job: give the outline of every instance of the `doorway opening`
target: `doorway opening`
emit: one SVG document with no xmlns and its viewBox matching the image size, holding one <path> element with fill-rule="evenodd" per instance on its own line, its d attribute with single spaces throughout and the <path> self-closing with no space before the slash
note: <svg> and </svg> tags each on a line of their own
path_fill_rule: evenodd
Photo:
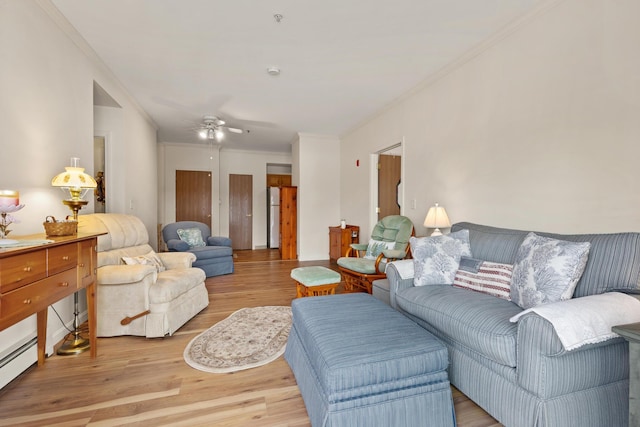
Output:
<svg viewBox="0 0 640 427">
<path fill-rule="evenodd" d="M 404 215 L 403 170 L 403 145 L 401 141 L 395 144 L 378 151 L 372 154 L 371 192 L 372 207 L 371 212 L 371 224 L 375 224 L 381 219 L 389 215 Z"/>
</svg>

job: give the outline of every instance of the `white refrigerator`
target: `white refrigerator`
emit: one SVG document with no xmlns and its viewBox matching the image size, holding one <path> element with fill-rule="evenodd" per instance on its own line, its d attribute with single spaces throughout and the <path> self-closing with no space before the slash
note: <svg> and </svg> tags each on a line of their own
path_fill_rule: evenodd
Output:
<svg viewBox="0 0 640 427">
<path fill-rule="evenodd" d="M 267 228 L 267 238 L 268 248 L 279 248 L 279 212 L 280 196 L 279 187 L 268 187 L 267 204 L 268 202 L 267 213 L 268 211 L 267 220 L 268 221 Z"/>
</svg>

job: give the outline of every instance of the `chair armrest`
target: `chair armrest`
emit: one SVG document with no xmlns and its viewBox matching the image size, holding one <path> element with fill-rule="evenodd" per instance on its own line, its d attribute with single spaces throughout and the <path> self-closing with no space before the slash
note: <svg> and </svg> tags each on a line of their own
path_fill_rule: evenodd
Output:
<svg viewBox="0 0 640 427">
<path fill-rule="evenodd" d="M 170 240 L 166 242 L 169 251 L 182 252 L 189 250 L 189 245 L 185 242 L 179 239 L 170 239 Z"/>
<path fill-rule="evenodd" d="M 353 243 L 349 245 L 352 249 L 360 251 L 366 251 L 368 247 L 368 244 L 358 243 Z"/>
<path fill-rule="evenodd" d="M 162 252 L 157 254 L 160 259 L 167 269 L 186 268 L 191 268 L 194 261 L 195 263 L 196 257 L 194 253 L 188 252 Z"/>
<path fill-rule="evenodd" d="M 404 250 L 390 250 L 386 249 L 381 252 L 384 256 L 384 257 L 391 261 L 394 260 L 400 260 L 405 258 L 407 254 L 408 253 Z"/>
<path fill-rule="evenodd" d="M 157 277 L 157 272 L 155 266 L 137 264 L 139 265 L 109 265 L 103 266 L 97 269 L 97 283 L 100 285 L 116 285 L 136 283 L 141 281 L 146 277 L 150 275 L 154 275 L 152 282 L 155 282 Z"/>
<path fill-rule="evenodd" d="M 344 256 L 347 257 L 360 257 L 360 252 L 363 252 L 367 250 L 368 246 L 368 244 L 351 243 L 346 253 Z"/>
<path fill-rule="evenodd" d="M 413 260 L 409 259 L 409 260 L 394 261 L 387 265 L 386 271 L 387 279 L 389 280 L 390 300 L 391 306 L 397 309 L 396 296 L 400 291 L 414 286 L 413 279 Z"/>
<path fill-rule="evenodd" d="M 230 247 L 232 246 L 232 242 L 230 238 L 226 237 L 218 236 L 211 236 L 207 238 L 207 245 L 210 246 L 225 246 Z"/>
</svg>

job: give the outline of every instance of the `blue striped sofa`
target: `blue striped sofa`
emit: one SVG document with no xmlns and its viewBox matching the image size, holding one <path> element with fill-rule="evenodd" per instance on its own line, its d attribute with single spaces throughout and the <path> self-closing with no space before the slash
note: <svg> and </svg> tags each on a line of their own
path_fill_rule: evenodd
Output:
<svg viewBox="0 0 640 427">
<path fill-rule="evenodd" d="M 449 374 L 450 382 L 505 426 L 518 427 L 604 427 L 628 425 L 628 407 L 629 367 L 628 344 L 620 337 L 596 344 L 589 344 L 567 352 L 549 322 L 535 313 L 527 313 L 515 324 L 508 320 L 523 310 L 511 302 L 481 293 L 444 285 L 414 287 L 411 278 L 391 264 L 387 269 L 390 304 L 440 339 L 448 349 L 450 361 Z M 574 298 L 614 291 L 637 294 L 640 290 L 640 233 L 565 235 L 537 233 L 544 236 L 573 241 L 589 241 L 591 245 L 587 265 L 574 293 Z M 472 255 L 476 258 L 500 263 L 513 263 L 517 250 L 528 232 L 459 222 L 452 227 L 452 232 L 468 228 Z"/>
</svg>

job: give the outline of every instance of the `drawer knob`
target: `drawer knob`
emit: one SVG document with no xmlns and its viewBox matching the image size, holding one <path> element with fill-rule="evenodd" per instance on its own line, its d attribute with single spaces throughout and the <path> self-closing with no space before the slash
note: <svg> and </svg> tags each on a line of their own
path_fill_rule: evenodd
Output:
<svg viewBox="0 0 640 427">
<path fill-rule="evenodd" d="M 84 268 L 85 264 L 84 263 L 80 263 L 79 266 L 80 268 Z"/>
<path fill-rule="evenodd" d="M 23 268 L 23 271 L 28 272 L 29 272 L 33 269 L 32 268 L 31 266 L 27 266 Z"/>
<path fill-rule="evenodd" d="M 63 260 L 68 261 L 69 260 L 69 256 L 63 256 L 62 258 Z"/>
<path fill-rule="evenodd" d="M 26 305 L 31 304 L 31 299 L 26 299 L 22 302 Z"/>
<path fill-rule="evenodd" d="M 61 287 L 67 287 L 69 286 L 69 282 L 62 282 L 58 285 Z"/>
</svg>

